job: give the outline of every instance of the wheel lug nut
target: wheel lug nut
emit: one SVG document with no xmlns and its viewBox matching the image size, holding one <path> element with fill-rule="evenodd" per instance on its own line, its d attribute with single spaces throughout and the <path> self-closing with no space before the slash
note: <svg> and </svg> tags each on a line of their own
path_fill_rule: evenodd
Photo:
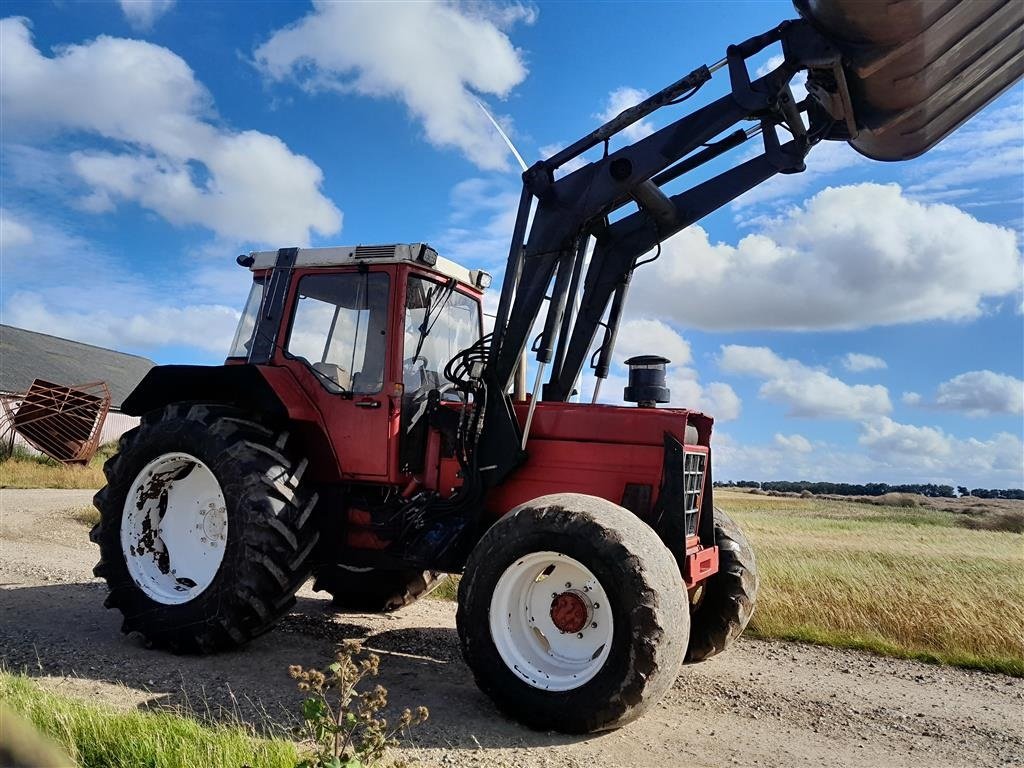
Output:
<svg viewBox="0 0 1024 768">
<path fill-rule="evenodd" d="M 582 633 L 578 633 L 577 636 L 580 639 L 584 638 L 583 637 L 583 633 L 581 632 Z"/>
<path fill-rule="evenodd" d="M 570 589 L 572 585 L 571 582 L 566 582 L 565 586 L 568 590 L 569 587 Z"/>
<path fill-rule="evenodd" d="M 591 627 L 592 628 L 597 628 L 597 626 L 598 626 L 596 622 L 592 622 Z"/>
</svg>

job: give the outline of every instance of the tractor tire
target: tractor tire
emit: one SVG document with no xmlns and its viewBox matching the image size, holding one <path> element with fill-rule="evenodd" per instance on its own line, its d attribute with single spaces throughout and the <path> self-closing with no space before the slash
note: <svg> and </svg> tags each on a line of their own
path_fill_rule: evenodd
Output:
<svg viewBox="0 0 1024 768">
<path fill-rule="evenodd" d="M 294 594 L 308 576 L 310 556 L 320 536 L 314 511 L 318 497 L 301 482 L 307 461 L 287 454 L 287 432 L 276 432 L 240 410 L 217 405 L 176 403 L 144 415 L 141 424 L 121 437 L 118 453 L 104 464 L 107 485 L 93 499 L 102 517 L 89 536 L 100 548 L 100 560 L 93 572 L 106 580 L 110 590 L 105 605 L 123 613 L 122 632 L 142 634 L 149 645 L 178 653 L 210 653 L 237 647 L 268 630 L 295 602 Z"/>
<path fill-rule="evenodd" d="M 314 591 L 325 591 L 331 594 L 333 605 L 343 612 L 368 613 L 381 613 L 392 612 L 409 605 L 441 585 L 448 576 L 439 572 L 410 569 L 400 570 L 384 570 L 373 568 L 357 568 L 337 563 L 313 567 Z"/>
<path fill-rule="evenodd" d="M 719 549 L 719 571 L 704 583 L 703 593 L 691 616 L 691 631 L 686 663 L 696 663 L 707 659 L 725 650 L 741 635 L 753 615 L 759 583 L 756 561 L 753 549 L 737 524 L 723 511 L 716 507 L 714 513 L 716 543 Z"/>
<path fill-rule="evenodd" d="M 650 527 L 630 512 L 609 501 L 581 494 L 558 494 L 539 498 L 516 508 L 488 530 L 471 553 L 459 587 L 457 625 L 463 655 L 478 684 L 503 712 L 532 728 L 580 734 L 620 727 L 640 716 L 666 693 L 676 679 L 686 651 L 690 623 L 686 595 L 674 557 Z"/>
</svg>

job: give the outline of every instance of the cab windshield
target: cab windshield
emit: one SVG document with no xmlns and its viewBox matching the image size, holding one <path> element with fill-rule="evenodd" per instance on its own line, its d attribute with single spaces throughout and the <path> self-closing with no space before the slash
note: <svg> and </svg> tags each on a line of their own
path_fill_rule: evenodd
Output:
<svg viewBox="0 0 1024 768">
<path fill-rule="evenodd" d="M 241 317 L 229 352 L 228 357 L 248 357 L 256 325 L 256 321 L 263 298 L 265 285 L 265 280 L 262 276 L 254 280 Z"/>
<path fill-rule="evenodd" d="M 455 289 L 454 282 L 442 283 L 412 275 L 408 284 L 406 302 L 403 374 L 403 383 L 407 394 L 430 389 L 451 390 L 450 383 L 444 376 L 444 367 L 455 355 L 478 340 L 481 333 L 479 302 Z"/>
</svg>

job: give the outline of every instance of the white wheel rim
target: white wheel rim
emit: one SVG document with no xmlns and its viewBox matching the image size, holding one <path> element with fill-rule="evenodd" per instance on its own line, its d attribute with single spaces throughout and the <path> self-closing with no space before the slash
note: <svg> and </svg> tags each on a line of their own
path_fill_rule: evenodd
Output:
<svg viewBox="0 0 1024 768">
<path fill-rule="evenodd" d="M 186 453 L 175 452 L 161 455 L 145 466 L 135 479 L 126 497 L 121 524 L 121 545 L 129 573 L 136 584 L 148 597 L 162 604 L 182 604 L 194 599 L 212 584 L 222 562 L 227 543 L 228 521 L 225 500 L 219 483 L 210 469 L 201 461 Z"/>
<path fill-rule="evenodd" d="M 610 652 L 613 634 L 613 623 L 610 603 L 602 585 L 589 569 L 577 560 L 558 552 L 544 551 L 523 556 L 507 568 L 497 582 L 490 604 L 489 618 L 492 638 L 499 655 L 507 666 L 530 686 L 548 691 L 568 691 L 586 684 L 601 670 Z"/>
</svg>

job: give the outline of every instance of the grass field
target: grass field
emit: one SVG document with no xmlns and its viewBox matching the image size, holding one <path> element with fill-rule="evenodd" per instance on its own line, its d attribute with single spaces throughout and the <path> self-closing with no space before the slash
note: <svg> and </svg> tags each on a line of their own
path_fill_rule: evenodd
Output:
<svg viewBox="0 0 1024 768">
<path fill-rule="evenodd" d="M 259 766 L 263 768 L 294 768 L 299 759 L 296 746 L 288 740 L 256 738 L 240 727 L 205 725 L 194 719 L 167 712 L 118 711 L 45 691 L 26 677 L 0 670 L 0 702 L 29 722 L 63 748 L 79 768 L 125 768 L 137 766 L 158 766 L 162 768 L 194 768 L 198 766 L 213 768 L 240 768 L 244 766 Z"/>
<path fill-rule="evenodd" d="M 757 610 L 748 632 L 755 636 L 808 641 L 1024 676 L 1024 535 L 962 528 L 957 513 L 927 508 L 880 507 L 833 500 L 770 497 L 716 489 L 716 502 L 740 523 L 756 549 L 761 579 Z"/>
<path fill-rule="evenodd" d="M 47 488 L 70 489 L 97 489 L 106 484 L 102 470 L 103 463 L 116 451 L 116 443 L 108 443 L 100 447 L 93 459 L 86 465 L 65 465 L 43 456 L 37 456 L 16 448 L 12 456 L 0 462 L 0 488 Z"/>
</svg>

